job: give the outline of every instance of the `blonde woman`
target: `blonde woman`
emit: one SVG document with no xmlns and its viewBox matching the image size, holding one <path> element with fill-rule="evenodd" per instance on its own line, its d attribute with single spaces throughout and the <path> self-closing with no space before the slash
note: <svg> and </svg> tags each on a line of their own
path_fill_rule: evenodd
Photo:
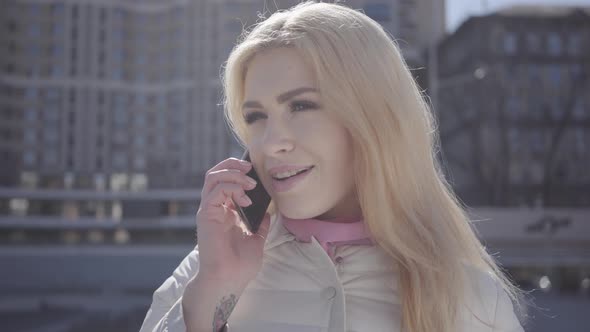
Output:
<svg viewBox="0 0 590 332">
<path fill-rule="evenodd" d="M 473 232 L 465 212 L 445 180 L 436 158 L 437 134 L 434 119 L 396 46 L 379 24 L 359 12 L 339 4 L 303 3 L 287 11 L 277 12 L 254 27 L 231 52 L 224 71 L 225 115 L 241 143 L 249 150 L 252 164 L 229 157 L 207 172 L 197 215 L 198 245 L 155 292 L 141 331 L 257 331 L 320 331 L 493 332 L 524 331 L 517 317 L 519 292 L 503 274 Z M 246 232 L 230 199 L 242 206 L 250 205 L 246 193 L 254 187 L 245 175 L 253 166 L 273 201 L 256 235 Z"/>
</svg>

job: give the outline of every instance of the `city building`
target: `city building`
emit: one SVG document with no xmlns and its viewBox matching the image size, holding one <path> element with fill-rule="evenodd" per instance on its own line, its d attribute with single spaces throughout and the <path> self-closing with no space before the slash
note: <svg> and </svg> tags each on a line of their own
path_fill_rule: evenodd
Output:
<svg viewBox="0 0 590 332">
<path fill-rule="evenodd" d="M 208 16 L 216 7 L 204 1 L 171 0 L 167 1 L 113 1 L 103 0 L 81 1 L 12 1 L 3 2 L 0 20 L 3 29 L 0 83 L 1 132 L 0 151 L 3 161 L 0 177 L 2 186 L 21 186 L 37 188 L 86 188 L 115 190 L 196 186 L 204 171 L 228 155 L 233 139 L 228 132 L 219 106 L 218 87 L 210 82 L 218 78 L 219 47 L 210 47 L 219 41 L 215 17 Z"/>
<path fill-rule="evenodd" d="M 3 161 L 0 185 L 39 188 L 90 188 L 110 190 L 196 187 L 205 171 L 227 156 L 240 156 L 241 152 L 222 117 L 220 70 L 243 28 L 255 23 L 259 12 L 268 15 L 278 9 L 288 8 L 300 1 L 232 0 L 111 1 L 107 0 L 75 1 L 25 1 L 11 0 L 4 2 L 0 20 L 5 30 L 0 60 L 1 153 Z M 344 4 L 361 10 L 382 24 L 399 42 L 409 63 L 417 67 L 424 65 L 421 51 L 444 33 L 444 9 L 434 10 L 440 1 L 383 1 L 355 0 Z"/>
<path fill-rule="evenodd" d="M 590 149 L 590 83 L 590 12 L 589 8 L 530 6 L 520 6 L 505 9 L 489 15 L 469 18 L 451 35 L 445 38 L 439 45 L 439 94 L 440 105 L 437 109 L 444 161 L 449 178 L 462 200 L 469 205 L 505 206 L 586 207 L 590 205 Z"/>
</svg>

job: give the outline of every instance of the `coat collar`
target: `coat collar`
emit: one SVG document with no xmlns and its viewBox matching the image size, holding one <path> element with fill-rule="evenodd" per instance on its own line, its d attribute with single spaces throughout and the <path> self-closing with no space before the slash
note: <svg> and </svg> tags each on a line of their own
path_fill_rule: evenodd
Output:
<svg viewBox="0 0 590 332">
<path fill-rule="evenodd" d="M 265 242 L 264 249 L 267 250 L 275 247 L 286 242 L 295 240 L 295 236 L 286 229 L 281 218 L 279 213 L 275 213 L 275 214 L 271 216 L 270 228 Z"/>
</svg>

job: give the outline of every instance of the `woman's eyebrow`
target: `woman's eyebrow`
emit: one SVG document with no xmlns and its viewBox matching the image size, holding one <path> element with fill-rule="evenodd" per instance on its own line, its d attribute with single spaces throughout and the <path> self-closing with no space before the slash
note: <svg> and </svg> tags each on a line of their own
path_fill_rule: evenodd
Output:
<svg viewBox="0 0 590 332">
<path fill-rule="evenodd" d="M 306 92 L 316 92 L 318 91 L 314 88 L 308 87 L 301 87 L 286 92 L 280 95 L 276 98 L 278 103 L 280 104 L 284 103 L 290 99 L 300 94 L 302 94 Z"/>
<path fill-rule="evenodd" d="M 308 92 L 318 92 L 317 89 L 309 87 L 301 87 L 285 92 L 279 95 L 276 99 L 279 104 L 283 104 L 290 99 L 298 95 Z M 242 109 L 250 107 L 253 108 L 263 108 L 259 102 L 255 101 L 247 101 L 243 103 Z"/>
</svg>

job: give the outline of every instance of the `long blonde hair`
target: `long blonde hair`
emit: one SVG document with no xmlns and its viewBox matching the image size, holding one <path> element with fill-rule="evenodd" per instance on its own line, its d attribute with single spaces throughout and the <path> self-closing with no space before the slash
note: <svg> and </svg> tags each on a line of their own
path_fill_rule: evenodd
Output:
<svg viewBox="0 0 590 332">
<path fill-rule="evenodd" d="M 299 52 L 314 71 L 323 102 L 332 106 L 325 108 L 340 119 L 353 137 L 354 171 L 358 194 L 366 225 L 380 247 L 388 254 L 399 271 L 399 290 L 403 307 L 403 325 L 405 330 L 415 332 L 441 331 L 448 332 L 455 331 L 458 313 L 461 309 L 467 276 L 465 264 L 490 273 L 518 305 L 519 293 L 485 250 L 471 227 L 467 214 L 446 181 L 436 157 L 439 144 L 435 121 L 429 107 L 401 55 L 398 47 L 380 25 L 362 13 L 338 4 L 304 2 L 286 11 L 279 11 L 254 26 L 252 30 L 243 34 L 228 58 L 222 79 L 225 93 L 224 105 L 226 120 L 241 142 L 246 142 L 246 127 L 240 109 L 244 96 L 244 80 L 249 61 L 262 50 L 279 47 L 290 47 Z"/>
</svg>

